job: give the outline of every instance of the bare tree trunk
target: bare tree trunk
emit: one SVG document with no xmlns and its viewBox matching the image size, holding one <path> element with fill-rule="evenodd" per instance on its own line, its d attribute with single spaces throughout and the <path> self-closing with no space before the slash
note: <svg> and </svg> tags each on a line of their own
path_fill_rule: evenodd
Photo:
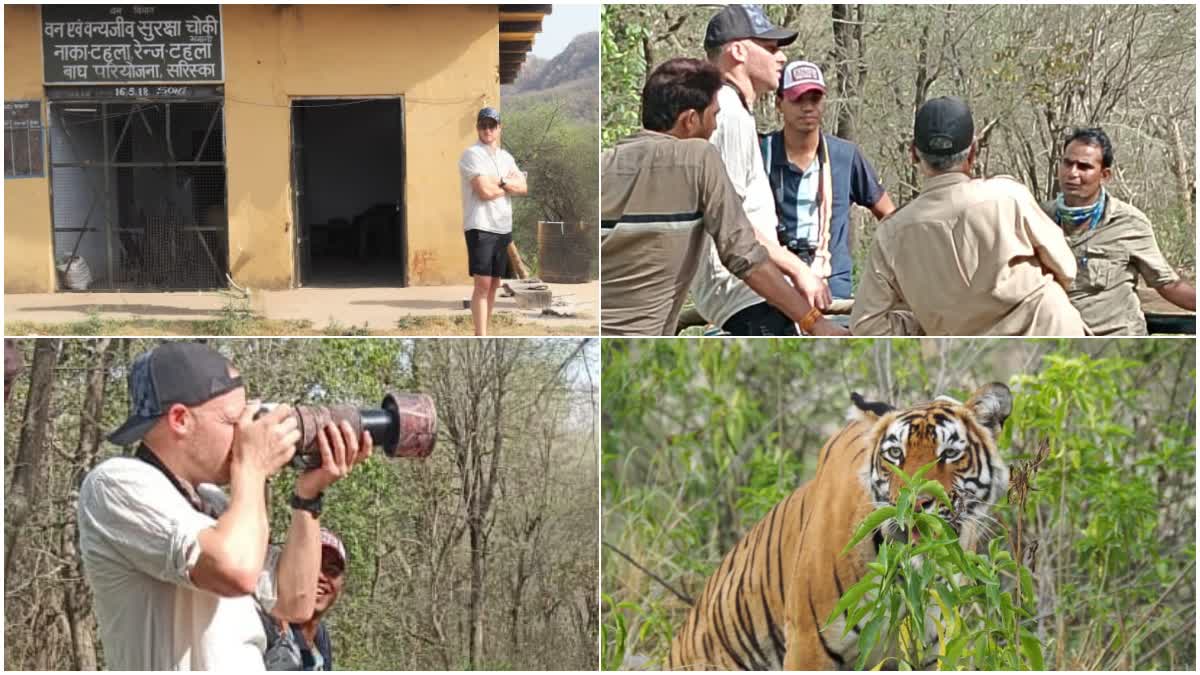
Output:
<svg viewBox="0 0 1200 675">
<path fill-rule="evenodd" d="M 61 352 L 62 340 L 58 338 L 41 338 L 35 344 L 31 380 L 19 445 L 13 471 L 12 484 L 6 496 L 8 519 L 5 534 L 5 577 L 9 578 L 16 541 L 40 496 L 42 460 L 46 454 L 49 433 L 50 401 L 56 373 L 55 369 Z"/>
<path fill-rule="evenodd" d="M 528 577 L 526 571 L 526 558 L 527 552 L 524 545 L 518 555 L 516 574 L 516 582 L 512 592 L 510 614 L 512 648 L 514 652 L 519 652 L 521 639 L 521 610 L 523 589 Z"/>
<path fill-rule="evenodd" d="M 512 363 L 502 363 L 502 359 L 511 359 L 511 354 L 501 347 L 503 342 L 492 340 L 488 357 L 495 365 L 492 396 L 493 412 L 493 431 L 487 478 L 483 478 L 483 458 L 481 453 L 475 455 L 475 469 L 479 488 L 470 520 L 472 581 L 470 605 L 470 642 L 471 646 L 470 663 L 472 669 L 478 669 L 483 649 L 482 603 L 484 593 L 489 526 L 485 527 L 485 519 L 491 514 L 494 492 L 497 482 L 499 466 L 502 460 L 503 442 L 504 399 L 507 385 L 506 378 Z"/>
<path fill-rule="evenodd" d="M 1189 223 L 1195 223 L 1195 204 L 1196 196 L 1194 180 L 1194 172 L 1187 159 L 1191 156 L 1188 146 L 1184 142 L 1184 136 L 1180 129 L 1181 121 L 1178 116 L 1173 116 L 1165 122 L 1168 134 L 1171 161 L 1170 166 L 1171 172 L 1176 182 L 1176 188 L 1186 216 L 1184 222 Z"/>
<path fill-rule="evenodd" d="M 856 119 L 862 101 L 861 94 L 867 71 L 864 55 L 865 49 L 862 40 L 863 4 L 833 4 L 832 9 L 832 24 L 836 62 L 838 105 L 835 135 L 854 143 L 857 134 Z"/>
<path fill-rule="evenodd" d="M 485 557 L 481 528 L 472 527 L 470 535 L 471 545 L 471 583 L 469 605 L 469 628 L 470 632 L 469 641 L 470 646 L 469 663 L 472 670 L 479 669 L 483 650 L 482 639 L 483 635 L 482 612 Z"/>
<path fill-rule="evenodd" d="M 103 338 L 96 341 L 92 366 L 88 373 L 83 404 L 80 416 L 80 432 L 75 457 L 75 468 L 72 483 L 73 488 L 67 500 L 66 521 L 61 542 L 62 560 L 72 561 L 62 568 L 63 588 L 63 606 L 71 639 L 72 665 L 75 670 L 97 670 L 95 638 L 91 620 L 91 595 L 85 583 L 81 559 L 75 546 L 77 534 L 76 510 L 78 499 L 78 488 L 87 472 L 94 464 L 100 448 L 101 438 L 100 420 L 103 412 L 105 389 L 111 356 L 111 338 Z"/>
</svg>

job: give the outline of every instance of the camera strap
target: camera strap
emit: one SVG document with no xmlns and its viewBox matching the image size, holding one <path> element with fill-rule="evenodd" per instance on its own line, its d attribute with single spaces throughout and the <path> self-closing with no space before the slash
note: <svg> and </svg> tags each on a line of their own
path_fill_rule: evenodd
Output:
<svg viewBox="0 0 1200 675">
<path fill-rule="evenodd" d="M 194 510 L 214 518 L 218 517 L 213 508 L 201 499 L 191 486 L 177 478 L 162 462 L 158 456 L 143 443 L 140 443 L 135 453 L 135 458 L 140 460 L 160 471 L 185 499 Z"/>
</svg>

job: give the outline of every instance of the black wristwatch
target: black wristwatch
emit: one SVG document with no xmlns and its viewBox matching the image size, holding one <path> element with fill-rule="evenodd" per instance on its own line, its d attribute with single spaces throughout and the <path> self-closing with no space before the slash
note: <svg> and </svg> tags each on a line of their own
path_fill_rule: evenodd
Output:
<svg viewBox="0 0 1200 675">
<path fill-rule="evenodd" d="M 294 492 L 290 501 L 291 508 L 307 511 L 312 514 L 315 518 L 319 518 L 322 512 L 323 502 L 323 493 L 319 493 L 315 498 L 309 499 L 302 498 Z"/>
</svg>

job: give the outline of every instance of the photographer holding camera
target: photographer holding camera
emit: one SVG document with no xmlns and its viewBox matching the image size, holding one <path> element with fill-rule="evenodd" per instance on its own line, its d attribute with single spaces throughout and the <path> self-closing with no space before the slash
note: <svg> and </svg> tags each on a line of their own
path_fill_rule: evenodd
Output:
<svg viewBox="0 0 1200 675">
<path fill-rule="evenodd" d="M 80 488 L 78 514 L 80 551 L 87 580 L 94 591 L 95 611 L 108 670 L 263 670 L 266 639 L 255 601 L 283 620 L 302 622 L 313 616 L 321 557 L 319 516 L 323 491 L 371 454 L 373 440 L 365 430 L 359 437 L 348 422 L 325 424 L 316 435 L 322 464 L 297 476 L 291 525 L 273 573 L 263 574 L 269 535 L 265 482 L 292 459 L 302 435 L 295 416 L 286 404 L 260 415 L 260 402 L 247 402 L 242 380 L 228 360 L 204 344 L 166 343 L 136 358 L 129 372 L 130 417 L 108 440 L 119 445 L 139 444 L 135 457 L 115 457 L 102 462 L 86 476 Z M 213 492 L 205 483 L 229 486 L 228 506 L 221 513 L 204 494 Z"/>
</svg>

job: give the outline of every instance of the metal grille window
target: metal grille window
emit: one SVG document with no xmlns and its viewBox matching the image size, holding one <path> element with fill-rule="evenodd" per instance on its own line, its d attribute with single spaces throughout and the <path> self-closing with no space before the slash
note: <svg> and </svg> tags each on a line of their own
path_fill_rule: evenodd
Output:
<svg viewBox="0 0 1200 675">
<path fill-rule="evenodd" d="M 217 288 L 227 286 L 228 248 L 223 110 L 222 100 L 140 100 L 136 101 L 92 100 L 50 103 L 50 146 L 54 249 L 62 289 L 184 290 Z"/>
<path fill-rule="evenodd" d="M 43 134 L 40 101 L 6 101 L 4 113 L 4 178 L 24 178 L 44 176 L 43 146 Z"/>
</svg>

